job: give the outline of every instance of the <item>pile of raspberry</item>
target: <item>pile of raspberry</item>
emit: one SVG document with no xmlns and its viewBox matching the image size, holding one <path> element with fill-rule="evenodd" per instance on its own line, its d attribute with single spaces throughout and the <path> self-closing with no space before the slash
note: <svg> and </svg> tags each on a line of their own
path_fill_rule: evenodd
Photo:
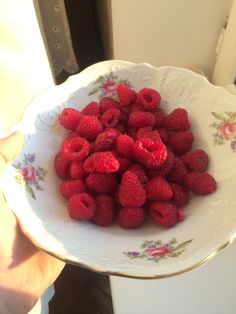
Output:
<svg viewBox="0 0 236 314">
<path fill-rule="evenodd" d="M 124 229 L 140 228 L 148 217 L 156 224 L 165 228 L 172 227 L 185 218 L 184 206 L 188 203 L 191 194 L 200 195 L 208 195 L 216 190 L 217 184 L 213 176 L 206 172 L 209 160 L 207 153 L 200 148 L 192 150 L 194 139 L 187 111 L 182 108 L 176 108 L 167 115 L 160 106 L 161 95 L 155 90 L 150 88 L 143 88 L 138 93 L 122 83 L 117 88 L 117 100 L 106 96 L 98 102 L 90 102 L 81 112 L 72 108 L 66 108 L 59 116 L 59 120 L 62 126 L 68 130 L 67 137 L 62 144 L 61 150 L 55 157 L 55 170 L 57 174 L 63 181 L 60 185 L 60 192 L 67 202 L 69 214 L 74 219 L 80 221 L 88 220 L 97 225 L 105 227 L 109 226 L 116 222 Z"/>
</svg>

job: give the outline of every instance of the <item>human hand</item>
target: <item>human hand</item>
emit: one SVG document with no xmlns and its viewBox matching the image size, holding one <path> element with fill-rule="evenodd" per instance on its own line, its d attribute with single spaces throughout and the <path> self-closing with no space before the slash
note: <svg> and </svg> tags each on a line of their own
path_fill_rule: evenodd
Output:
<svg viewBox="0 0 236 314">
<path fill-rule="evenodd" d="M 21 231 L 17 223 L 15 216 L 9 208 L 3 194 L 0 190 L 0 313 L 3 314 L 26 314 L 34 305 L 47 288 L 54 282 L 62 270 L 65 264 L 53 257 L 41 251 L 35 247 Z M 6 164 L 14 159 L 21 149 L 23 144 L 23 134 L 16 132 L 6 138 L 0 140 L 0 172 L 2 172 Z"/>
</svg>

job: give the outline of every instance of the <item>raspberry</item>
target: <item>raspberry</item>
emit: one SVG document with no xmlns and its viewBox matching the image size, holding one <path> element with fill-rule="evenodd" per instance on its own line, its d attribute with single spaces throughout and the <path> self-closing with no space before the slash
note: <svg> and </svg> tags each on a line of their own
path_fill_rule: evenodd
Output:
<svg viewBox="0 0 236 314">
<path fill-rule="evenodd" d="M 111 192 L 116 188 L 117 184 L 117 182 L 115 177 L 113 174 L 95 173 L 91 173 L 86 179 L 86 184 L 88 187 L 89 188 L 95 192 L 102 194 L 107 194 Z"/>
<path fill-rule="evenodd" d="M 86 159 L 84 163 L 84 167 L 85 171 L 90 172 L 108 173 L 115 172 L 119 170 L 119 163 L 118 161 L 110 151 L 106 151 L 108 152 L 96 152 L 94 153 Z"/>
<path fill-rule="evenodd" d="M 176 108 L 178 109 L 173 110 L 169 115 L 165 117 L 163 124 L 164 128 L 170 131 L 185 131 L 189 129 L 190 127 L 190 123 L 188 117 L 188 112 L 184 109 L 180 108 Z"/>
<path fill-rule="evenodd" d="M 127 85 L 123 84 L 119 84 L 117 88 L 117 94 L 120 102 L 123 107 L 128 107 L 135 103 L 136 101 L 137 96 L 136 92 L 135 92 L 130 88 Z"/>
<path fill-rule="evenodd" d="M 119 121 L 119 123 L 124 124 L 122 125 L 126 125 L 128 122 L 129 116 L 126 112 L 122 111 L 121 114 Z"/>
<path fill-rule="evenodd" d="M 104 227 L 108 227 L 108 226 L 112 225 L 115 220 L 115 214 L 114 205 L 113 201 L 111 197 L 106 195 L 100 195 L 95 198 L 96 208 L 95 212 L 91 220 L 94 224 Z"/>
<path fill-rule="evenodd" d="M 161 142 L 157 141 L 153 141 L 149 139 L 145 138 L 144 138 L 140 140 L 139 140 L 134 143 L 133 150 L 134 157 L 136 158 L 138 162 L 148 169 L 154 169 L 162 165 L 165 160 L 166 160 L 167 156 L 167 151 L 165 145 Z"/>
<path fill-rule="evenodd" d="M 135 128 L 150 127 L 148 126 L 153 127 L 155 124 L 155 117 L 151 114 L 153 113 L 148 112 L 136 111 L 137 112 L 132 112 L 129 116 L 129 125 L 131 128 Z"/>
<path fill-rule="evenodd" d="M 64 159 L 61 152 L 59 152 L 55 157 L 54 161 L 54 165 L 56 173 L 60 179 L 66 179 L 68 176 L 68 170 L 70 163 L 71 162 L 66 159 Z"/>
<path fill-rule="evenodd" d="M 130 112 L 143 111 L 145 110 L 143 108 L 140 104 L 136 103 L 134 104 L 130 107 Z"/>
<path fill-rule="evenodd" d="M 116 130 L 121 133 L 126 133 L 126 129 L 125 125 L 121 124 L 119 124 L 116 126 Z"/>
<path fill-rule="evenodd" d="M 155 127 L 160 128 L 164 127 L 163 126 L 164 118 L 165 118 L 165 114 L 162 108 L 159 107 L 157 108 L 156 109 L 152 111 L 153 116 L 154 114 L 155 120 Z"/>
<path fill-rule="evenodd" d="M 191 150 L 194 139 L 194 137 L 192 133 L 187 131 L 179 131 L 181 132 L 177 132 L 172 135 L 171 136 L 169 140 L 169 144 L 173 152 L 180 156 L 184 154 L 188 151 Z"/>
<path fill-rule="evenodd" d="M 73 161 L 70 165 L 69 170 L 70 174 L 70 178 L 73 179 L 81 179 L 85 177 L 87 173 L 86 172 L 83 167 L 83 162 L 79 162 Z"/>
<path fill-rule="evenodd" d="M 145 184 L 148 180 L 148 178 L 143 168 L 138 164 L 133 164 L 132 166 L 128 168 L 129 171 L 137 175 L 138 178 L 142 184 Z"/>
<path fill-rule="evenodd" d="M 76 137 L 68 139 L 67 139 L 63 142 L 62 147 L 62 157 L 67 160 L 72 161 L 80 161 L 84 160 L 87 155 L 89 154 L 90 150 L 90 145 L 88 141 L 84 138 L 80 137 Z"/>
<path fill-rule="evenodd" d="M 180 184 L 184 184 L 184 178 L 188 172 L 181 158 L 176 158 L 170 174 L 168 177 L 168 180 L 171 182 Z"/>
<path fill-rule="evenodd" d="M 173 204 L 166 202 L 155 202 L 151 204 L 150 209 L 150 216 L 154 222 L 161 226 L 165 228 L 169 228 L 174 226 L 177 222 L 178 218 L 178 214 L 177 209 Z"/>
<path fill-rule="evenodd" d="M 164 144 L 167 145 L 169 137 L 169 133 L 164 129 L 163 128 L 159 128 L 158 130 L 157 128 L 157 132 L 158 132 L 161 139 Z"/>
<path fill-rule="evenodd" d="M 65 108 L 61 114 L 59 116 L 59 121 L 64 128 L 71 130 L 76 130 L 77 127 L 81 117 L 81 113 L 77 110 L 72 108 Z"/>
<path fill-rule="evenodd" d="M 121 116 L 121 112 L 120 110 L 115 108 L 111 108 L 111 109 L 106 110 L 103 114 L 101 118 L 101 122 L 104 127 L 108 127 L 113 128 L 117 125 L 119 121 Z"/>
<path fill-rule="evenodd" d="M 166 201 L 172 198 L 173 194 L 170 184 L 163 178 L 161 177 L 156 177 L 147 182 L 146 187 L 146 192 L 148 201 L 149 200 L 162 201 Z"/>
<path fill-rule="evenodd" d="M 121 134 L 121 135 L 117 137 L 116 144 L 116 149 L 118 153 L 121 157 L 130 158 L 134 157 L 133 156 L 133 146 L 134 142 L 132 138 L 130 136 Z"/>
<path fill-rule="evenodd" d="M 80 193 L 85 192 L 86 188 L 85 184 L 84 184 L 83 180 L 66 180 L 60 184 L 60 191 L 63 197 L 67 199 L 68 199 L 73 195 L 76 193 Z"/>
<path fill-rule="evenodd" d="M 151 178 L 157 176 L 163 176 L 163 177 L 168 175 L 171 171 L 175 162 L 175 158 L 171 150 L 168 150 L 167 153 L 167 157 L 163 164 L 161 166 L 154 170 L 150 170 L 148 173 Z"/>
<path fill-rule="evenodd" d="M 106 110 L 113 108 L 120 109 L 121 109 L 121 105 L 115 100 L 109 97 L 105 97 L 101 99 L 99 103 L 99 108 L 102 115 Z"/>
<path fill-rule="evenodd" d="M 98 103 L 94 102 L 90 102 L 82 111 L 81 113 L 84 115 L 90 115 L 99 116 L 100 114 Z"/>
<path fill-rule="evenodd" d="M 142 88 L 138 93 L 137 97 L 137 101 L 144 109 L 148 110 L 152 110 L 159 106 L 161 98 L 160 94 L 155 90 L 150 88 Z"/>
<path fill-rule="evenodd" d="M 102 125 L 101 123 L 96 116 L 93 115 L 85 116 L 86 115 L 82 116 L 79 122 L 78 126 L 76 130 L 79 134 L 80 136 L 84 137 L 89 140 L 94 140 L 102 130 Z"/>
<path fill-rule="evenodd" d="M 74 131 L 70 131 L 67 136 L 67 139 L 76 137 L 80 137 L 79 136 L 78 132 Z"/>
<path fill-rule="evenodd" d="M 207 168 L 209 160 L 208 156 L 205 151 L 200 149 L 196 149 L 196 150 L 189 152 L 186 153 L 182 158 L 183 161 L 185 165 L 189 171 L 198 172 L 204 172 Z"/>
<path fill-rule="evenodd" d="M 217 184 L 214 178 L 210 174 L 203 172 L 202 173 L 196 172 L 191 172 L 187 174 L 184 179 L 185 184 L 191 191 L 197 195 L 205 195 L 213 193 L 216 189 L 217 188 Z"/>
<path fill-rule="evenodd" d="M 94 150 L 97 151 L 105 151 L 112 150 L 114 147 L 116 143 L 116 139 L 118 135 L 118 131 L 115 129 L 109 128 L 111 129 L 106 129 L 105 131 L 100 133 L 97 137 L 94 143 Z"/>
<path fill-rule="evenodd" d="M 125 229 L 135 229 L 141 227 L 141 226 L 144 222 L 145 218 L 145 213 L 143 209 L 141 208 L 135 208 L 130 207 L 126 208 L 122 208 L 119 212 L 118 217 L 118 222 L 119 226 Z"/>
<path fill-rule="evenodd" d="M 133 128 L 129 128 L 127 132 L 127 133 L 131 138 L 135 140 L 137 137 L 137 129 Z"/>
<path fill-rule="evenodd" d="M 181 185 L 172 183 L 171 186 L 173 194 L 172 200 L 174 204 L 178 207 L 180 207 L 188 203 L 189 199 L 189 195 L 187 189 Z"/>
<path fill-rule="evenodd" d="M 156 130 L 152 130 L 152 128 L 150 127 L 142 127 L 144 128 L 140 128 L 137 133 L 137 139 L 147 138 L 153 140 L 153 141 L 157 141 L 161 142 L 161 139 L 159 134 Z"/>
<path fill-rule="evenodd" d="M 119 169 L 117 173 L 119 174 L 123 174 L 123 172 L 125 172 L 130 166 L 131 165 L 131 161 L 129 159 L 125 158 L 123 158 L 117 155 L 116 158 L 118 160 L 119 164 Z"/>
<path fill-rule="evenodd" d="M 91 219 L 95 213 L 96 207 L 94 199 L 87 193 L 76 193 L 69 199 L 68 204 L 68 210 L 71 217 L 72 218 L 76 220 L 82 221 Z"/>
<path fill-rule="evenodd" d="M 146 193 L 142 185 L 137 176 L 133 173 L 129 171 L 127 171 L 122 175 L 121 182 L 119 192 L 119 201 L 122 206 L 127 207 L 140 207 L 145 203 L 146 199 Z"/>
</svg>

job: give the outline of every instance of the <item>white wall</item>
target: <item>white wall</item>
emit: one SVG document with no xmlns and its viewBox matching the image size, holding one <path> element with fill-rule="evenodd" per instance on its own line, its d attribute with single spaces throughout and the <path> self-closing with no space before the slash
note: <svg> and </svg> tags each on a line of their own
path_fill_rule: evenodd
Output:
<svg viewBox="0 0 236 314">
<path fill-rule="evenodd" d="M 212 73 L 215 62 L 215 49 L 217 42 L 219 33 L 230 10 L 233 0 L 139 0 L 111 0 L 113 32 L 113 45 L 114 49 L 113 56 L 114 59 L 122 59 L 137 62 L 148 62 L 157 66 L 168 65 L 194 67 L 200 68 L 210 77 Z"/>
</svg>

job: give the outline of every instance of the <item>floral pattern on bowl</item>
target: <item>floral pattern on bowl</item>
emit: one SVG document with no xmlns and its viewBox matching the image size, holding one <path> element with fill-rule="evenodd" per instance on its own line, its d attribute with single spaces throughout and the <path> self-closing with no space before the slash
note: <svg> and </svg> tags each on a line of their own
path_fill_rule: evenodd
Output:
<svg viewBox="0 0 236 314">
<path fill-rule="evenodd" d="M 171 239 L 168 243 L 164 243 L 163 244 L 161 240 L 153 241 L 155 240 L 145 240 L 141 246 L 142 251 L 134 251 L 124 252 L 125 255 L 131 259 L 146 259 L 150 261 L 159 262 L 159 261 L 164 259 L 177 257 L 184 252 L 189 243 L 190 243 L 194 240 L 192 239 L 188 240 L 179 244 L 176 238 Z"/>
<path fill-rule="evenodd" d="M 130 87 L 132 87 L 132 85 L 129 81 L 128 79 L 120 79 L 115 75 L 111 72 L 106 75 L 102 75 L 94 82 L 94 86 L 92 90 L 90 91 L 88 95 L 91 95 L 98 94 L 99 99 L 101 99 L 104 97 L 106 97 L 117 98 L 116 89 L 119 84 L 124 84 Z"/>
<path fill-rule="evenodd" d="M 236 112 L 230 112 L 226 111 L 225 113 L 213 112 L 212 111 L 212 115 L 218 120 L 209 125 L 211 127 L 217 130 L 216 131 L 213 135 L 214 143 L 216 145 L 224 145 L 226 141 L 230 142 L 230 146 L 233 152 L 235 152 L 236 150 Z"/>
<path fill-rule="evenodd" d="M 45 178 L 47 174 L 46 170 L 39 166 L 35 166 L 34 163 L 36 158 L 36 154 L 32 153 L 34 154 L 24 154 L 24 158 L 19 162 L 14 163 L 14 166 L 17 170 L 15 175 L 15 179 L 19 184 L 24 185 L 25 188 L 27 192 L 32 198 L 36 200 L 36 195 L 34 190 L 40 191 L 44 191 L 44 188 L 41 186 L 40 181 L 45 181 Z"/>
</svg>

